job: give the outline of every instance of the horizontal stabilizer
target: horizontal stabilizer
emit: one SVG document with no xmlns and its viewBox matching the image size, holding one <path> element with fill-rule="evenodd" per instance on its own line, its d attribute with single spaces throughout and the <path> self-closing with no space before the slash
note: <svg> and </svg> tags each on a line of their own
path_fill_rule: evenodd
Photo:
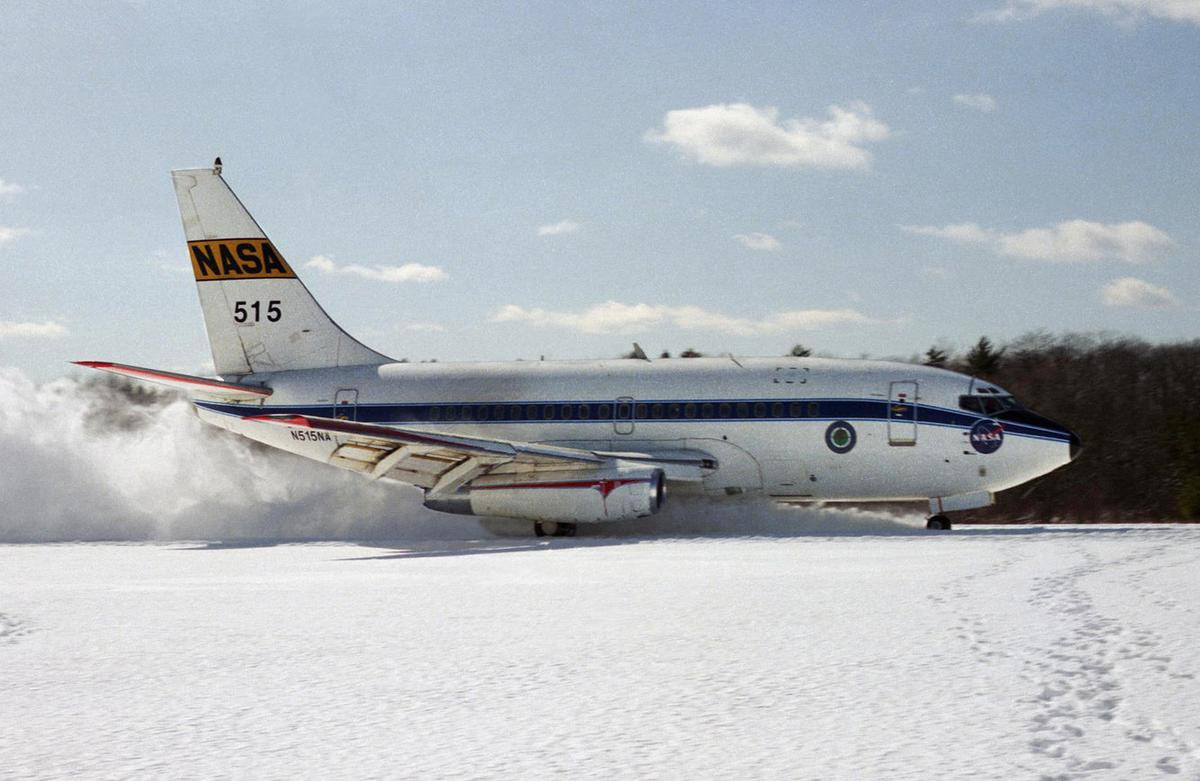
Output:
<svg viewBox="0 0 1200 781">
<path fill-rule="evenodd" d="M 190 396 L 199 396 L 233 402 L 261 400 L 272 395 L 272 390 L 268 388 L 227 383 L 219 380 L 116 363 L 99 361 L 74 361 L 76 365 L 164 385 L 187 392 Z"/>
</svg>

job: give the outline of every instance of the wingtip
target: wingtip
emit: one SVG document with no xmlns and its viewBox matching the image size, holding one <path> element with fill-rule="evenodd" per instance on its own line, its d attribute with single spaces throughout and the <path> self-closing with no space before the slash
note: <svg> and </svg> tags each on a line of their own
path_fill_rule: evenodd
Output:
<svg viewBox="0 0 1200 781">
<path fill-rule="evenodd" d="M 102 368 L 107 368 L 113 366 L 112 362 L 88 360 L 82 360 L 78 361 L 71 361 L 72 364 L 89 368 L 99 369 Z"/>
</svg>

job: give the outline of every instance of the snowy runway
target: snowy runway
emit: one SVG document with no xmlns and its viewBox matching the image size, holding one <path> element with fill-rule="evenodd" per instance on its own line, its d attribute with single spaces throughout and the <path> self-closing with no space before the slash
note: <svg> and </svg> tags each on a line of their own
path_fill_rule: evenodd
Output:
<svg viewBox="0 0 1200 781">
<path fill-rule="evenodd" d="M 901 778 L 1150 778 L 1200 775 L 1200 588 L 1196 584 L 1200 529 L 1192 527 L 969 528 L 954 533 L 766 538 L 507 540 L 226 547 L 201 544 L 0 545 L 0 776 L 167 776 L 483 776 Z"/>
</svg>

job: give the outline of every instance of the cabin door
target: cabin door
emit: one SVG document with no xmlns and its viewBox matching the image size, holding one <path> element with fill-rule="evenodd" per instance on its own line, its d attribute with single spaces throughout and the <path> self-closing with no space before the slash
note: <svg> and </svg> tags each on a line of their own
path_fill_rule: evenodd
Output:
<svg viewBox="0 0 1200 781">
<path fill-rule="evenodd" d="M 634 417 L 635 403 L 632 397 L 624 396 L 616 399 L 614 410 L 614 430 L 616 434 L 623 435 L 633 434 L 634 428 Z"/>
<path fill-rule="evenodd" d="M 353 421 L 357 420 L 357 411 L 358 393 L 357 389 L 349 388 L 344 388 L 336 390 L 334 401 L 333 417 L 337 419 Z"/>
<path fill-rule="evenodd" d="M 918 386 L 915 381 L 890 382 L 888 413 L 888 440 L 890 445 L 899 446 L 914 446 L 917 441 L 917 392 Z"/>
</svg>

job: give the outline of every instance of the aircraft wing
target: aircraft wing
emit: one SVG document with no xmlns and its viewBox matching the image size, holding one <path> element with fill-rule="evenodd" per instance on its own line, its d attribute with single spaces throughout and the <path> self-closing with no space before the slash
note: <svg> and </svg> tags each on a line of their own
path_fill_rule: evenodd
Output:
<svg viewBox="0 0 1200 781">
<path fill-rule="evenodd" d="M 681 453 L 661 454 L 596 451 L 516 441 L 475 437 L 432 431 L 390 427 L 315 416 L 281 414 L 251 417 L 247 420 L 331 434 L 339 444 L 330 459 L 330 463 L 365 473 L 376 479 L 384 477 L 416 485 L 436 494 L 449 494 L 483 474 L 516 474 L 602 467 L 619 461 L 661 467 L 669 480 L 700 480 L 705 472 L 716 468 L 716 462 L 705 454 Z"/>
<path fill-rule="evenodd" d="M 226 401 L 258 401 L 270 396 L 273 390 L 267 388 L 234 384 L 214 379 L 152 369 L 117 363 L 98 361 L 74 361 L 77 365 L 119 375 L 152 382 L 187 392 L 191 396 L 199 396 Z"/>
</svg>

